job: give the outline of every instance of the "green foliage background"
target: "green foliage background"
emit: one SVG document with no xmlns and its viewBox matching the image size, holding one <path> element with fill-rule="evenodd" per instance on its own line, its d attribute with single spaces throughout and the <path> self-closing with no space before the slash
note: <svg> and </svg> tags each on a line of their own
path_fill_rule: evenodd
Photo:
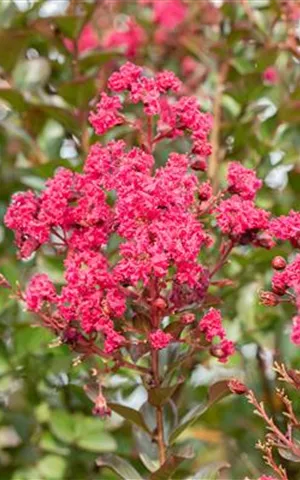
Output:
<svg viewBox="0 0 300 480">
<path fill-rule="evenodd" d="M 133 2 L 117 2 L 113 8 L 103 7 L 101 2 L 60 2 L 42 0 L 17 2 L 5 0 L 0 3 L 0 209 L 2 217 L 14 192 L 30 188 L 41 190 L 46 180 L 59 165 L 79 170 L 86 155 L 87 143 L 95 140 L 87 122 L 87 114 L 110 72 L 125 60 L 122 50 L 110 51 L 99 48 L 76 57 L 66 49 L 63 38 L 75 39 L 86 22 L 106 19 L 106 28 L 111 28 L 115 17 L 125 14 L 134 16 L 147 33 L 149 42 L 139 51 L 135 61 L 155 69 L 166 68 L 175 71 L 199 98 L 204 108 L 213 112 L 220 68 L 226 60 L 228 69 L 221 100 L 220 155 L 222 162 L 218 166 L 217 175 L 222 184 L 228 159 L 236 159 L 255 169 L 265 182 L 259 197 L 260 205 L 280 214 L 299 207 L 300 176 L 299 155 L 300 138 L 299 125 L 300 78 L 299 61 L 292 49 L 281 47 L 287 37 L 288 25 L 282 20 L 281 3 L 274 0 L 249 2 L 252 15 L 243 6 L 244 2 L 226 2 L 216 11 L 218 28 L 204 11 L 209 2 L 190 2 L 192 28 L 177 40 L 176 31 L 167 45 L 156 45 L 153 40 L 154 28 L 149 9 Z M 89 365 L 72 366 L 72 356 L 65 346 L 55 347 L 52 336 L 43 329 L 33 326 L 34 319 L 2 289 L 0 295 L 0 458 L 1 480 L 113 479 L 118 475 L 94 465 L 98 454 L 115 452 L 139 465 L 139 453 L 151 464 L 151 448 L 137 432 L 136 444 L 132 443 L 130 423 L 115 414 L 104 422 L 91 415 L 92 404 L 81 388 L 87 379 Z M 292 313 L 288 306 L 272 309 L 259 305 L 257 292 L 269 285 L 271 276 L 270 263 L 275 254 L 291 255 L 290 249 L 285 244 L 274 251 L 239 249 L 222 273 L 234 281 L 234 287 L 223 287 L 220 300 L 226 307 L 226 324 L 229 336 L 238 342 L 239 352 L 227 366 L 221 366 L 216 362 L 189 366 L 193 373 L 177 396 L 179 411 L 200 404 L 204 395 L 204 386 L 229 376 L 237 376 L 257 391 L 279 422 L 283 422 L 274 393 L 275 381 L 271 366 L 274 358 L 300 369 L 300 351 L 289 342 L 289 326 Z M 255 478 L 265 470 L 254 443 L 263 436 L 263 425 L 243 398 L 231 396 L 212 408 L 180 437 L 180 442 L 191 441 L 197 454 L 193 464 L 197 469 L 211 462 L 226 462 L 231 464 L 230 472 L 224 478 Z M 58 283 L 62 281 L 62 264 L 48 252 L 44 252 L 27 262 L 17 261 L 12 233 L 0 226 L 0 270 L 12 283 L 19 282 L 24 285 L 32 273 L 38 271 L 48 272 Z M 143 403 L 144 390 L 125 370 L 108 381 L 107 390 L 109 398 L 137 408 Z M 271 86 L 263 82 L 262 73 L 269 65 L 276 65 L 280 76 L 279 85 Z M 189 55 L 199 63 L 192 76 L 194 82 L 182 76 L 181 61 Z M 299 478 L 299 466 L 287 465 L 291 480 Z M 125 136 L 128 141 L 134 141 L 126 131 L 119 128 L 116 136 Z M 162 149 L 157 158 L 158 164 L 164 161 L 166 151 Z M 185 478 L 184 466 L 177 478 Z M 294 400 L 300 414 L 299 397 Z M 173 362 L 170 351 L 166 362 Z"/>
</svg>

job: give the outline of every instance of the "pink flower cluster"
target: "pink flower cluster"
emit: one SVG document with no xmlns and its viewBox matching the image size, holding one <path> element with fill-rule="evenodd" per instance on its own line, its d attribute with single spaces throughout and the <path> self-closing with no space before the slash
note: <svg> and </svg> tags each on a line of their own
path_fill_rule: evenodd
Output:
<svg viewBox="0 0 300 480">
<path fill-rule="evenodd" d="M 270 224 L 269 230 L 276 238 L 284 241 L 286 240 L 290 241 L 292 245 L 296 248 L 300 248 L 300 212 L 292 211 L 286 216 L 281 216 L 272 220 Z"/>
<path fill-rule="evenodd" d="M 293 318 L 291 340 L 295 344 L 300 346 L 300 254 L 297 254 L 293 261 L 280 271 L 276 271 L 272 279 L 272 290 L 275 295 L 279 297 L 285 296 L 287 299 L 296 304 L 298 314 Z"/>
<path fill-rule="evenodd" d="M 106 34 L 103 40 L 103 46 L 106 48 L 120 48 L 124 50 L 124 54 L 129 58 L 134 57 L 139 49 L 144 43 L 146 39 L 144 30 L 136 23 L 134 19 L 128 18 L 125 22 L 118 27 L 106 33 Z"/>
<path fill-rule="evenodd" d="M 34 311 L 68 343 L 97 342 L 107 355 L 113 355 L 118 350 L 127 348 L 131 341 L 127 328 L 128 318 L 139 313 L 136 307 L 141 303 L 148 319 L 147 329 L 141 331 L 134 341 L 143 343 L 150 349 L 162 349 L 172 342 L 189 342 L 207 350 L 222 362 L 234 353 L 234 345 L 226 336 L 219 311 L 211 309 L 196 326 L 194 308 L 202 310 L 211 278 L 219 267 L 213 270 L 199 262 L 199 253 L 211 248 L 215 217 L 227 248 L 247 243 L 262 245 L 261 235 L 265 235 L 269 225 L 268 213 L 256 207 L 254 197 L 261 184 L 253 172 L 233 162 L 229 167 L 228 187 L 222 194 L 215 195 L 209 182 L 201 182 L 198 165 L 212 150 L 207 138 L 212 125 L 211 116 L 200 111 L 196 99 L 180 96 L 181 83 L 172 72 L 162 72 L 152 75 L 140 67 L 128 62 L 110 77 L 108 84 L 114 94 L 103 93 L 95 111 L 90 114 L 90 121 L 100 136 L 121 122 L 137 130 L 140 145 L 129 149 L 123 140 L 112 141 L 104 145 L 97 142 L 90 149 L 82 174 L 59 168 L 40 196 L 32 192 L 17 193 L 5 216 L 5 225 L 14 230 L 21 257 L 26 258 L 44 245 L 51 245 L 58 254 L 64 254 L 64 283 L 59 293 L 45 274 L 38 274 L 32 278 L 23 297 L 29 310 Z M 156 168 L 154 154 L 160 140 L 171 140 L 185 134 L 188 146 L 186 153 L 170 153 L 163 167 Z M 179 316 L 179 333 L 170 334 L 162 329 L 162 320 Z M 136 119 L 127 114 L 128 104 L 136 105 Z M 110 258 L 111 242 L 117 243 L 117 254 Z M 196 334 L 180 337 L 187 329 Z M 265 237 L 263 246 L 270 246 Z"/>
<path fill-rule="evenodd" d="M 108 83 L 109 89 L 116 93 L 110 96 L 103 94 L 95 112 L 91 113 L 90 120 L 97 134 L 103 134 L 113 127 L 119 124 L 126 124 L 138 130 L 142 129 L 138 117 L 133 121 L 128 121 L 125 114 L 126 102 L 143 105 L 144 113 L 150 117 L 154 117 L 157 125 L 157 137 L 162 138 L 173 138 L 187 134 L 192 141 L 191 153 L 204 159 L 211 154 L 211 146 L 207 139 L 209 133 L 212 127 L 212 115 L 200 111 L 198 101 L 192 97 L 182 97 L 178 99 L 169 93 L 178 94 L 181 87 L 181 81 L 171 71 L 164 71 L 152 76 L 147 75 L 142 68 L 128 62 L 121 67 L 119 71 L 112 74 Z M 116 94 L 128 94 L 122 98 Z M 154 138 L 155 143 L 158 138 Z"/>
<path fill-rule="evenodd" d="M 154 332 L 150 333 L 149 338 L 150 343 L 152 348 L 156 350 L 159 350 L 164 348 L 170 343 L 172 339 L 172 335 L 161 330 L 157 330 Z"/>
<path fill-rule="evenodd" d="M 256 197 L 256 193 L 262 186 L 262 181 L 256 177 L 255 171 L 246 168 L 238 162 L 230 162 L 228 168 L 228 173 L 227 177 L 228 181 L 228 188 L 231 193 L 237 194 L 241 197 L 247 200 L 252 200 Z"/>
<path fill-rule="evenodd" d="M 226 339 L 226 333 L 223 327 L 222 322 L 221 312 L 214 308 L 210 308 L 210 310 L 204 315 L 200 321 L 198 326 L 201 332 L 204 333 L 207 342 L 211 342 L 217 338 L 221 341 L 219 343 L 213 345 L 212 353 L 218 356 L 220 362 L 226 362 L 229 356 L 233 354 L 235 350 L 233 342 Z"/>
<path fill-rule="evenodd" d="M 77 44 L 77 48 L 79 53 L 84 53 L 90 50 L 92 50 L 100 46 L 100 42 L 98 37 L 92 26 L 90 24 L 86 24 L 80 33 L 79 38 L 76 40 Z M 71 52 L 74 52 L 75 48 L 75 42 L 69 39 L 65 38 L 64 43 L 65 47 Z"/>
</svg>

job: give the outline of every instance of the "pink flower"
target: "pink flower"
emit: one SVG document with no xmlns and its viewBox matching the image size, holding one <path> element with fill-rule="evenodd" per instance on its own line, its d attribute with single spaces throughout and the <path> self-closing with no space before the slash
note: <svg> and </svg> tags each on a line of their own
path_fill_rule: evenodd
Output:
<svg viewBox="0 0 300 480">
<path fill-rule="evenodd" d="M 103 41 L 103 46 L 106 48 L 122 47 L 125 51 L 125 55 L 128 57 L 134 57 L 141 46 L 145 41 L 145 32 L 133 19 L 129 18 L 125 23 L 117 29 L 111 31 L 107 33 Z"/>
<path fill-rule="evenodd" d="M 174 91 L 177 92 L 179 91 L 182 85 L 182 83 L 176 76 L 173 72 L 169 71 L 165 71 L 158 73 L 155 78 L 157 87 L 160 92 L 160 93 L 164 93 L 169 89 Z"/>
<path fill-rule="evenodd" d="M 194 322 L 195 320 L 195 314 L 191 313 L 185 313 L 180 316 L 180 322 L 185 325 L 188 325 Z"/>
<path fill-rule="evenodd" d="M 111 128 L 122 123 L 123 121 L 120 115 L 119 111 L 122 107 L 119 97 L 115 96 L 111 97 L 104 93 L 102 93 L 100 102 L 96 106 L 96 112 L 90 112 L 89 120 L 98 135 L 101 135 Z"/>
<path fill-rule="evenodd" d="M 246 168 L 238 162 L 230 162 L 229 165 L 227 178 L 228 182 L 228 188 L 231 193 L 237 194 L 243 198 L 247 200 L 254 200 L 256 193 L 262 186 L 262 181 L 256 177 L 256 175 L 254 171 Z"/>
<path fill-rule="evenodd" d="M 288 216 L 281 216 L 277 218 L 271 220 L 269 228 L 270 232 L 277 238 L 281 240 L 289 240 L 295 248 L 300 248 L 300 212 L 295 211 L 291 210 Z"/>
<path fill-rule="evenodd" d="M 16 234 L 16 243 L 20 251 L 21 258 L 27 258 L 42 244 L 48 241 L 50 232 L 49 228 L 43 221 L 39 219 L 41 203 L 40 199 L 32 192 L 27 192 L 15 194 L 12 198 L 12 202 L 6 213 L 4 220 L 5 225 L 9 228 L 15 230 Z"/>
<path fill-rule="evenodd" d="M 291 337 L 291 342 L 298 346 L 300 346 L 300 315 L 298 315 L 293 318 L 293 323 Z"/>
<path fill-rule="evenodd" d="M 222 319 L 220 311 L 213 308 L 210 309 L 203 317 L 200 321 L 198 327 L 205 335 L 206 341 L 211 342 L 213 338 L 217 336 L 221 339 L 225 339 L 225 331 L 222 325 Z"/>
<path fill-rule="evenodd" d="M 271 85 L 275 85 L 278 84 L 280 78 L 278 72 L 276 68 L 272 66 L 269 66 L 263 73 L 263 80 L 267 83 Z"/>
<path fill-rule="evenodd" d="M 181 0 L 171 0 L 165 1 L 157 0 L 153 0 L 153 2 L 155 21 L 163 27 L 168 30 L 172 30 L 182 23 L 186 17 L 187 9 L 186 4 L 185 6 Z"/>
<path fill-rule="evenodd" d="M 35 312 L 40 311 L 44 303 L 47 302 L 54 303 L 57 299 L 57 295 L 53 284 L 50 280 L 46 274 L 37 274 L 32 277 L 27 287 L 25 295 L 25 300 L 28 310 Z"/>
<path fill-rule="evenodd" d="M 117 332 L 112 329 L 108 331 L 104 345 L 104 351 L 109 354 L 117 350 L 124 344 L 125 340 L 125 338 Z"/>
<path fill-rule="evenodd" d="M 268 217 L 269 219 L 269 213 L 264 210 L 256 208 L 254 204 L 251 200 L 245 200 L 241 197 L 237 195 L 234 195 L 230 198 L 222 201 L 217 208 L 217 223 L 222 232 L 241 243 L 249 243 L 254 241 L 259 231 L 267 229 L 269 224 Z"/>
<path fill-rule="evenodd" d="M 211 184 L 208 180 L 207 182 L 202 183 L 199 188 L 198 193 L 199 198 L 201 201 L 205 201 L 209 200 L 212 196 L 213 192 Z"/>
<path fill-rule="evenodd" d="M 171 334 L 163 332 L 163 331 L 159 329 L 149 334 L 149 340 L 150 344 L 153 349 L 158 350 L 165 348 L 172 340 L 173 338 Z"/>
<path fill-rule="evenodd" d="M 100 43 L 97 35 L 91 25 L 87 24 L 83 28 L 77 41 L 77 46 L 79 53 L 83 53 L 96 48 L 99 47 Z M 74 41 L 66 38 L 64 40 L 65 47 L 71 52 L 74 52 L 75 48 Z"/>
<path fill-rule="evenodd" d="M 218 358 L 219 362 L 224 363 L 226 363 L 228 361 L 229 357 L 233 355 L 235 352 L 235 346 L 233 342 L 227 339 L 223 339 L 218 346 L 217 346 L 220 351 L 218 355 Z"/>
<path fill-rule="evenodd" d="M 181 63 L 181 67 L 183 75 L 189 75 L 195 72 L 196 69 L 198 65 L 197 61 L 192 57 L 190 56 L 185 56 L 182 61 Z"/>
</svg>

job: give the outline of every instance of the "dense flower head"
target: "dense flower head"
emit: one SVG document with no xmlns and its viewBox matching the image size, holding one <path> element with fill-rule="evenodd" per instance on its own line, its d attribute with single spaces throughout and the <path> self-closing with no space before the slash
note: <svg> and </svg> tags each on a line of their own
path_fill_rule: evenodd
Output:
<svg viewBox="0 0 300 480">
<path fill-rule="evenodd" d="M 25 295 L 25 300 L 27 307 L 30 311 L 36 312 L 40 311 L 43 306 L 44 302 L 55 302 L 57 298 L 55 287 L 46 274 L 37 274 L 32 277 L 27 287 Z"/>
<path fill-rule="evenodd" d="M 150 344 L 153 349 L 158 350 L 165 348 L 172 340 L 172 335 L 163 331 L 159 329 L 149 334 L 149 340 Z"/>
<path fill-rule="evenodd" d="M 300 346 L 300 315 L 298 315 L 293 318 L 292 326 L 291 339 L 291 340 L 295 345 Z"/>
<path fill-rule="evenodd" d="M 211 348 L 212 355 L 217 357 L 221 363 L 225 363 L 228 359 L 229 356 L 233 355 L 235 350 L 234 343 L 226 338 L 226 333 L 224 328 L 222 324 L 222 318 L 220 310 L 214 308 L 210 308 L 210 309 L 202 318 L 199 323 L 198 327 L 200 331 L 204 334 L 207 342 L 211 342 L 216 339 L 218 339 L 218 343 L 214 343 Z"/>
<path fill-rule="evenodd" d="M 281 216 L 277 218 L 272 219 L 270 222 L 269 230 L 277 239 L 282 240 L 289 240 L 295 248 L 300 248 L 300 212 L 291 210 L 287 216 Z"/>
<path fill-rule="evenodd" d="M 96 107 L 97 108 L 96 112 L 91 112 L 89 119 L 97 134 L 100 135 L 104 133 L 111 128 L 122 123 L 122 119 L 119 112 L 121 108 L 121 104 L 120 99 L 116 96 L 112 97 L 103 92 L 101 98 Z"/>
<path fill-rule="evenodd" d="M 288 289 L 297 289 L 298 285 L 300 285 L 300 255 L 298 254 L 293 261 L 289 264 L 287 266 L 283 271 L 276 271 L 273 276 L 272 281 L 272 288 L 275 294 L 284 295 Z"/>
<path fill-rule="evenodd" d="M 141 46 L 145 41 L 145 33 L 143 29 L 131 18 L 127 18 L 126 21 L 121 24 L 116 28 L 112 29 L 111 31 L 107 32 L 103 40 L 103 46 L 106 48 L 120 48 L 124 49 L 124 52 L 127 57 L 134 57 Z"/>
<path fill-rule="evenodd" d="M 255 237 L 259 231 L 263 231 L 267 229 L 269 224 L 269 212 L 256 207 L 253 201 L 249 200 L 244 200 L 240 195 L 233 195 L 232 197 L 224 200 L 220 203 L 217 209 L 217 223 L 222 232 L 235 239 L 239 239 L 239 243 L 249 243 L 255 239 Z"/>
<path fill-rule="evenodd" d="M 197 98 L 178 96 L 181 89 L 181 82 L 171 71 L 160 72 L 155 75 L 127 61 L 118 71 L 113 73 L 108 80 L 108 88 L 117 94 L 122 93 L 122 102 L 119 96 L 103 94 L 101 99 L 97 106 L 96 111 L 91 113 L 90 120 L 97 133 L 102 134 L 116 125 L 124 123 L 140 131 L 140 119 L 132 120 L 127 119 L 126 112 L 127 103 L 142 104 L 144 112 L 148 117 L 154 117 L 159 138 L 174 138 L 185 135 L 189 138 L 191 145 L 191 153 L 206 158 L 211 154 L 211 146 L 208 140 L 208 136 L 212 128 L 212 116 L 208 113 L 201 112 Z"/>
<path fill-rule="evenodd" d="M 207 341 L 211 342 L 213 338 L 217 336 L 221 339 L 224 339 L 225 335 L 224 329 L 222 325 L 222 319 L 220 310 L 216 310 L 215 308 L 211 308 L 202 318 L 199 323 L 199 327 L 200 331 L 204 333 Z"/>
<path fill-rule="evenodd" d="M 40 194 L 29 192 L 16 194 L 5 216 L 5 224 L 15 231 L 17 244 L 23 258 L 27 257 L 44 245 L 50 245 L 58 255 L 64 255 L 64 283 L 57 292 L 48 276 L 38 274 L 31 279 L 24 297 L 28 309 L 40 314 L 46 325 L 61 335 L 62 340 L 76 350 L 91 348 L 94 342 L 98 342 L 104 355 L 113 356 L 130 345 L 131 339 L 127 329 L 129 318 L 138 314 L 137 306 L 142 303 L 148 323 L 148 330 L 142 330 L 134 341 L 141 342 L 150 350 L 164 348 L 176 338 L 162 329 L 162 319 L 180 315 L 177 342 L 183 331 L 195 332 L 188 342 L 203 342 L 202 347 L 224 363 L 234 352 L 234 344 L 226 338 L 219 311 L 211 308 L 197 326 L 191 308 L 202 308 L 207 295 L 212 273 L 209 267 L 200 263 L 199 253 L 210 248 L 213 242 L 214 214 L 221 232 L 229 236 L 232 247 L 242 243 L 255 243 L 268 227 L 268 213 L 256 207 L 251 197 L 260 185 L 253 172 L 237 167 L 231 168 L 229 176 L 236 188 L 234 196 L 228 191 L 216 196 L 209 181 L 199 181 L 205 168 L 195 168 L 195 162 L 204 162 L 211 149 L 208 138 L 212 125 L 212 116 L 200 110 L 197 99 L 180 95 L 181 83 L 171 71 L 165 71 L 154 74 L 128 62 L 110 77 L 108 85 L 113 94 L 103 92 L 94 112 L 90 113 L 90 121 L 99 136 L 117 125 L 124 124 L 138 131 L 137 146 L 129 148 L 123 140 L 111 141 L 106 144 L 97 142 L 90 147 L 82 174 L 64 168 L 58 169 Z M 174 138 L 184 135 L 187 140 L 185 153 L 170 152 L 163 165 L 156 167 L 155 154 L 157 145 L 163 140 L 171 143 Z M 135 105 L 128 116 L 127 107 L 131 102 Z M 202 221 L 202 214 L 205 210 L 209 218 Z M 134 109 L 138 108 L 138 115 L 134 118 Z"/>
<path fill-rule="evenodd" d="M 238 195 L 247 200 L 252 200 L 255 198 L 257 190 L 259 190 L 262 186 L 262 181 L 256 177 L 255 171 L 246 168 L 238 162 L 231 162 L 229 165 L 227 178 L 229 191 Z"/>
<path fill-rule="evenodd" d="M 187 11 L 187 6 L 180 0 L 160 1 L 162 0 L 153 0 L 154 16 L 156 22 L 160 25 L 167 30 L 172 30 L 182 23 L 186 17 Z"/>
</svg>

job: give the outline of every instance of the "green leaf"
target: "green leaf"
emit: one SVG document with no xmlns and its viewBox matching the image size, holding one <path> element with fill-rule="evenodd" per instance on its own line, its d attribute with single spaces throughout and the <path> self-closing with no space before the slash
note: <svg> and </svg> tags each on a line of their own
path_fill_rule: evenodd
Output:
<svg viewBox="0 0 300 480">
<path fill-rule="evenodd" d="M 217 382 L 209 387 L 208 400 L 208 407 L 217 402 L 231 393 L 228 386 L 228 380 L 222 380 Z"/>
<path fill-rule="evenodd" d="M 22 112 L 26 110 L 28 106 L 22 94 L 16 90 L 9 88 L 0 88 L 0 98 L 10 104 L 13 109 L 19 112 Z"/>
<path fill-rule="evenodd" d="M 230 393 L 227 380 L 223 380 L 214 384 L 209 388 L 207 400 L 201 404 L 191 409 L 182 419 L 177 427 L 173 431 L 170 436 L 169 442 L 172 444 L 184 430 L 196 422 L 207 409 Z"/>
<path fill-rule="evenodd" d="M 77 419 L 75 419 L 76 423 L 76 439 L 75 444 L 85 450 L 96 452 L 110 452 L 116 450 L 117 446 L 116 442 L 112 436 L 112 435 L 104 431 L 104 425 L 100 418 L 91 417 L 85 417 L 79 414 Z"/>
<path fill-rule="evenodd" d="M 282 448 L 278 448 L 278 453 L 279 451 L 280 456 L 287 460 L 297 463 L 299 463 L 300 462 L 300 458 L 299 455 L 295 455 L 290 449 Z"/>
<path fill-rule="evenodd" d="M 228 463 L 219 461 L 220 462 L 213 462 L 200 468 L 197 472 L 192 475 L 192 480 L 216 480 L 219 478 L 219 474 L 221 470 L 225 468 L 229 468 L 230 465 Z"/>
<path fill-rule="evenodd" d="M 111 50 L 107 51 L 102 50 L 101 52 L 98 51 L 86 54 L 80 58 L 79 63 L 80 70 L 82 71 L 95 67 L 99 67 L 109 61 L 116 58 L 121 55 L 119 51 L 115 51 Z"/>
<path fill-rule="evenodd" d="M 38 115 L 39 111 L 49 117 L 55 120 L 61 124 L 68 131 L 77 135 L 80 133 L 79 125 L 73 113 L 63 108 L 55 106 L 42 105 L 34 106 L 35 114 Z"/>
<path fill-rule="evenodd" d="M 109 468 L 119 475 L 122 479 L 127 480 L 142 480 L 142 478 L 138 472 L 124 459 L 116 455 L 110 454 L 99 457 L 96 461 L 97 466 L 102 467 L 107 467 Z"/>
<path fill-rule="evenodd" d="M 166 480 L 170 479 L 173 474 L 184 460 L 193 458 L 194 452 L 191 446 L 184 446 L 186 447 L 181 447 L 169 456 L 165 462 L 158 470 L 154 472 L 150 475 L 149 480 Z"/>
<path fill-rule="evenodd" d="M 8 29 L 0 31 L 0 46 L 1 44 L 0 53 L 0 64 L 6 72 L 10 72 L 14 67 L 21 53 L 27 46 L 28 40 L 30 35 L 29 31 L 16 30 L 12 29 Z"/>
<path fill-rule="evenodd" d="M 70 82 L 66 82 L 61 85 L 58 90 L 59 95 L 63 97 L 66 101 L 72 105 L 76 106 L 77 108 L 81 108 L 86 107 L 91 99 L 95 96 L 96 92 L 96 87 L 94 79 L 90 78 L 79 79 Z"/>
<path fill-rule="evenodd" d="M 140 412 L 129 407 L 122 405 L 114 403 L 109 403 L 108 405 L 113 411 L 127 420 L 141 428 L 145 431 L 151 435 L 151 433 L 145 422 L 143 417 Z"/>
<path fill-rule="evenodd" d="M 55 410 L 51 416 L 50 427 L 53 434 L 60 440 L 66 443 L 73 443 L 76 438 L 76 422 L 74 418 L 70 415 L 62 410 Z"/>
<path fill-rule="evenodd" d="M 40 474 L 43 479 L 55 480 L 59 480 L 63 478 L 67 465 L 65 459 L 59 456 L 55 455 L 47 455 L 38 463 L 37 468 Z"/>
<path fill-rule="evenodd" d="M 65 36 L 72 39 L 75 39 L 79 34 L 83 24 L 83 18 L 78 16 L 73 16 L 67 15 L 69 16 L 63 16 L 51 17 L 51 19 Z"/>
<path fill-rule="evenodd" d="M 148 391 L 148 395 L 149 401 L 153 406 L 160 406 L 166 403 L 169 399 L 175 392 L 180 385 L 182 383 L 177 383 L 176 385 L 169 387 L 159 387 L 153 388 Z"/>
</svg>

